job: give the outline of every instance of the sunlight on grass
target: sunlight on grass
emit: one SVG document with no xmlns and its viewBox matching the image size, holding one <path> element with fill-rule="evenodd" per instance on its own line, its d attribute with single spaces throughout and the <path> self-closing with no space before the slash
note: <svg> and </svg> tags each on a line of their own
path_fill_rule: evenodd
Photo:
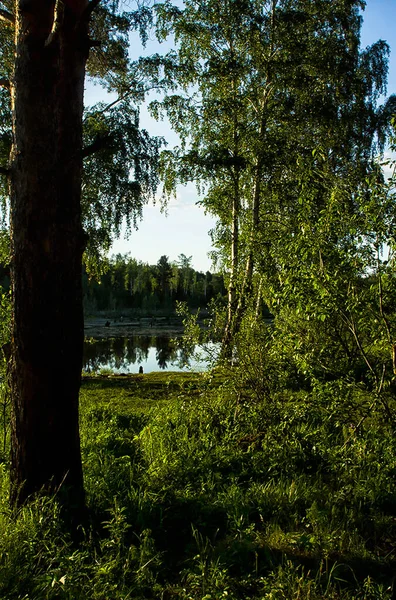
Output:
<svg viewBox="0 0 396 600">
<path fill-rule="evenodd" d="M 81 434 L 88 517 L 75 539 L 67 531 L 56 499 L 39 498 L 13 516 L 8 508 L 8 471 L 3 462 L 0 474 L 0 597 L 6 599 L 101 599 L 177 598 L 185 600 L 236 599 L 264 600 L 302 599 L 390 600 L 392 575 L 395 567 L 394 547 L 396 498 L 392 481 L 396 462 L 396 444 L 393 433 L 378 414 L 345 445 L 350 433 L 338 425 L 339 415 L 330 416 L 322 410 L 323 398 L 317 393 L 290 393 L 288 401 L 281 394 L 274 403 L 241 400 L 224 375 L 172 373 L 154 373 L 149 375 L 85 377 L 81 392 Z"/>
</svg>

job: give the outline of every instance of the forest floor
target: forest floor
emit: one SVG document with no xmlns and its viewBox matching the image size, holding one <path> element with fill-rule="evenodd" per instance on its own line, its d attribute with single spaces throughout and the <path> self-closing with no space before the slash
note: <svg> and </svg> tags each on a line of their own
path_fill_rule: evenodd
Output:
<svg viewBox="0 0 396 600">
<path fill-rule="evenodd" d="M 12 516 L 8 508 L 8 477 L 5 461 L 0 466 L 0 597 L 5 600 L 151 600 L 394 600 L 392 585 L 396 571 L 396 438 L 392 426 L 364 393 L 346 394 L 339 383 L 324 384 L 311 391 L 284 390 L 269 396 L 231 371 L 216 371 L 199 374 L 163 372 L 128 376 L 84 377 L 81 392 L 81 443 L 89 519 L 76 545 L 62 525 L 56 502 L 42 499 Z"/>
</svg>

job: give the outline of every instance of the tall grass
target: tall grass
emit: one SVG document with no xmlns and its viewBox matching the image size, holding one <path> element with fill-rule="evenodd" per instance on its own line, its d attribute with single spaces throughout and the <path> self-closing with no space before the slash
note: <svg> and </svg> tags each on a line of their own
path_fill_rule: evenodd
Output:
<svg viewBox="0 0 396 600">
<path fill-rule="evenodd" d="M 38 498 L 14 516 L 8 507 L 8 473 L 6 461 L 0 467 L 0 598 L 5 600 L 78 599 L 109 600 L 158 598 L 190 600 L 229 599 L 263 600 L 302 599 L 391 600 L 392 577 L 396 570 L 394 542 L 396 538 L 396 441 L 391 425 L 374 412 L 357 428 L 369 399 L 356 392 L 347 395 L 333 384 L 302 392 L 280 392 L 260 401 L 255 390 L 244 387 L 243 393 L 228 376 L 210 374 L 198 376 L 164 375 L 85 381 L 81 395 L 81 433 L 85 481 L 89 517 L 76 539 L 65 527 L 56 499 Z"/>
</svg>

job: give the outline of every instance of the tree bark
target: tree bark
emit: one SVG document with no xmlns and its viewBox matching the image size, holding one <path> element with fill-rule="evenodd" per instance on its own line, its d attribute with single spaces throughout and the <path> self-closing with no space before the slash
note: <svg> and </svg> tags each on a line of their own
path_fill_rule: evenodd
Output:
<svg viewBox="0 0 396 600">
<path fill-rule="evenodd" d="M 239 259 L 239 224 L 240 202 L 239 177 L 239 170 L 234 175 L 234 191 L 232 201 L 231 245 L 231 263 L 230 278 L 228 288 L 227 320 L 222 342 L 222 349 L 221 354 L 223 359 L 230 360 L 232 355 L 232 349 L 233 327 L 234 318 L 237 307 L 237 282 Z"/>
<path fill-rule="evenodd" d="M 261 119 L 259 127 L 258 136 L 261 146 L 256 161 L 254 172 L 254 176 L 252 206 L 252 217 L 250 233 L 248 245 L 248 253 L 246 262 L 244 278 L 237 306 L 234 314 L 233 327 L 230 337 L 234 336 L 239 332 L 246 309 L 248 304 L 251 299 L 253 290 L 253 278 L 256 240 L 260 222 L 260 215 L 261 187 L 262 173 L 264 165 L 263 150 L 265 146 L 265 139 L 267 123 L 266 113 L 268 102 L 272 93 L 272 64 L 269 62 L 267 69 L 266 83 L 260 108 Z M 271 40 L 269 56 L 272 60 L 274 49 L 275 17 L 275 12 L 277 4 L 277 0 L 272 0 L 271 5 L 271 29 L 270 27 Z"/>
<path fill-rule="evenodd" d="M 256 163 L 253 190 L 252 213 L 252 219 L 248 247 L 248 254 L 246 262 L 244 278 L 241 291 L 239 298 L 234 320 L 234 330 L 233 334 L 238 333 L 240 328 L 246 307 L 252 294 L 253 285 L 254 258 L 257 233 L 259 228 L 261 183 L 262 171 L 263 163 L 262 156 L 259 156 Z M 259 133 L 260 139 L 262 139 L 265 131 L 265 124 L 262 122 Z"/>
<path fill-rule="evenodd" d="M 82 125 L 85 66 L 88 52 L 87 21 L 82 16 L 88 2 L 76 0 L 65 2 L 62 16 L 55 15 L 55 3 L 44 0 L 19 1 L 16 13 L 16 46 L 15 69 L 12 87 L 13 131 L 14 136 L 11 158 L 11 231 L 13 308 L 12 327 L 11 386 L 12 409 L 11 500 L 19 506 L 31 495 L 42 490 L 64 496 L 70 507 L 83 505 L 84 497 L 78 421 L 78 401 L 82 362 L 83 328 L 82 293 L 82 256 L 85 238 L 81 223 Z"/>
</svg>

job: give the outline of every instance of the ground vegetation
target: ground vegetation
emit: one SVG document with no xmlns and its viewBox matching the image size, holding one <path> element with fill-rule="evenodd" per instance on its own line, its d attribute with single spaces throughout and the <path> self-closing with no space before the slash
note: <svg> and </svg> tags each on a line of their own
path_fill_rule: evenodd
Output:
<svg viewBox="0 0 396 600">
<path fill-rule="evenodd" d="M 90 377 L 84 380 L 81 392 L 81 439 L 86 491 L 90 518 L 76 540 L 62 524 L 57 498 L 39 498 L 13 516 L 8 507 L 8 470 L 4 461 L 1 468 L 0 591 L 2 599 L 146 599 L 153 598 L 262 600 L 266 599 L 391 600 L 394 570 L 395 508 L 394 470 L 396 452 L 393 427 L 382 409 L 371 407 L 371 395 L 339 382 L 328 382 L 308 390 L 278 389 L 268 383 L 258 391 L 252 361 L 245 363 L 239 386 L 234 373 L 219 370 L 201 375 L 168 373 L 126 377 Z"/>
</svg>

